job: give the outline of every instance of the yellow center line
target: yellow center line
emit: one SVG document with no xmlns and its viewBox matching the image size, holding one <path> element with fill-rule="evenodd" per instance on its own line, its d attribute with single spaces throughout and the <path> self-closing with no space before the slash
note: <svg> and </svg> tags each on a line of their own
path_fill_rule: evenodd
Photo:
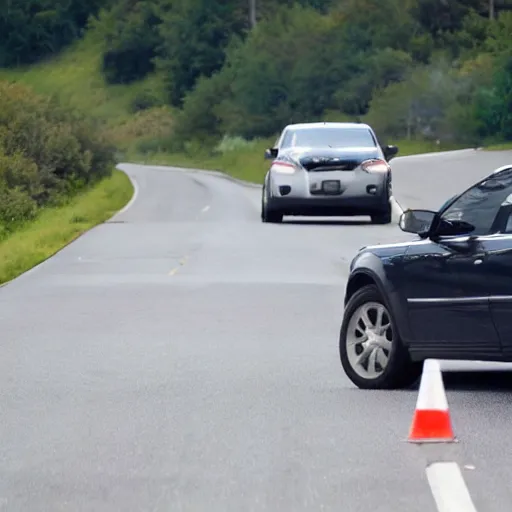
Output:
<svg viewBox="0 0 512 512">
<path fill-rule="evenodd" d="M 188 259 L 188 257 L 186 256 L 179 260 L 179 265 L 176 267 L 170 270 L 171 271 L 167 274 L 170 276 L 172 276 L 176 274 L 183 265 L 185 265 L 185 264 Z"/>
</svg>

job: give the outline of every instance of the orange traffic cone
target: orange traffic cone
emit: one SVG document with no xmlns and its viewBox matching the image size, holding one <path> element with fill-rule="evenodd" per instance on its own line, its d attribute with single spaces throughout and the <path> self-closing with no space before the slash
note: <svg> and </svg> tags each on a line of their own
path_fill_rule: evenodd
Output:
<svg viewBox="0 0 512 512">
<path fill-rule="evenodd" d="M 417 402 L 412 424 L 410 429 L 408 441 L 416 443 L 454 442 L 455 439 L 451 423 L 450 415 L 439 363 L 437 360 L 426 360 L 424 363 Z"/>
</svg>

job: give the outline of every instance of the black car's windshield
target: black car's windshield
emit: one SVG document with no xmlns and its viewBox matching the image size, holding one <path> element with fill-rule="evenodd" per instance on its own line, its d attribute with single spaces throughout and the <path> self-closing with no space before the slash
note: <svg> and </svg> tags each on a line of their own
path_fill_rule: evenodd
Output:
<svg viewBox="0 0 512 512">
<path fill-rule="evenodd" d="M 507 170 L 476 185 L 463 194 L 443 213 L 442 218 L 446 220 L 460 220 L 471 223 L 476 229 L 470 234 L 477 236 L 489 234 L 493 232 L 493 228 L 497 216 L 504 207 L 509 207 L 512 201 L 512 170 Z"/>
<path fill-rule="evenodd" d="M 293 130 L 288 131 L 283 139 L 282 148 L 301 147 L 323 148 L 328 147 L 336 148 L 345 147 L 376 147 L 377 145 L 372 133 L 368 129 L 360 128 L 355 128 L 323 127 L 321 128 L 309 128 Z"/>
</svg>

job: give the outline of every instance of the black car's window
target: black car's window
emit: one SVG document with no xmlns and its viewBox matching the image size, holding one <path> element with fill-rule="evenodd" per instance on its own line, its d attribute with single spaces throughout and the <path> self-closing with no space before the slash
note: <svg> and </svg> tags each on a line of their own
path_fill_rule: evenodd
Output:
<svg viewBox="0 0 512 512">
<path fill-rule="evenodd" d="M 376 147 L 377 143 L 373 135 L 368 129 L 360 128 L 337 128 L 324 127 L 320 128 L 307 128 L 288 131 L 283 139 L 281 148 L 298 147 L 311 147 L 315 148 L 336 147 Z"/>
<path fill-rule="evenodd" d="M 512 233 L 512 194 L 507 197 L 503 203 L 502 203 L 497 216 L 495 219 L 492 231 L 496 233 L 504 233 L 508 234 Z"/>
<path fill-rule="evenodd" d="M 471 235 L 481 236 L 503 231 L 506 227 L 506 223 L 498 222 L 498 214 L 509 208 L 512 191 L 512 168 L 501 172 L 476 185 L 464 193 L 443 213 L 442 218 L 446 220 L 460 220 L 471 223 L 475 228 Z"/>
</svg>

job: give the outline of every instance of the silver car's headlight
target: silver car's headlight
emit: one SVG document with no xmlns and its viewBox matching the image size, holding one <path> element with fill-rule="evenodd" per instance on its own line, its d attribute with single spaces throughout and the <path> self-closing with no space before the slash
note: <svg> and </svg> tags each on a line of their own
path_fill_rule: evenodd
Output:
<svg viewBox="0 0 512 512">
<path fill-rule="evenodd" d="M 297 167 L 293 164 L 289 162 L 283 161 L 274 161 L 271 168 L 272 171 L 277 173 L 284 174 L 293 174 L 297 171 Z"/>
<path fill-rule="evenodd" d="M 369 173 L 386 173 L 390 171 L 390 166 L 386 161 L 379 159 L 371 159 L 363 162 L 361 165 L 361 169 Z"/>
</svg>

